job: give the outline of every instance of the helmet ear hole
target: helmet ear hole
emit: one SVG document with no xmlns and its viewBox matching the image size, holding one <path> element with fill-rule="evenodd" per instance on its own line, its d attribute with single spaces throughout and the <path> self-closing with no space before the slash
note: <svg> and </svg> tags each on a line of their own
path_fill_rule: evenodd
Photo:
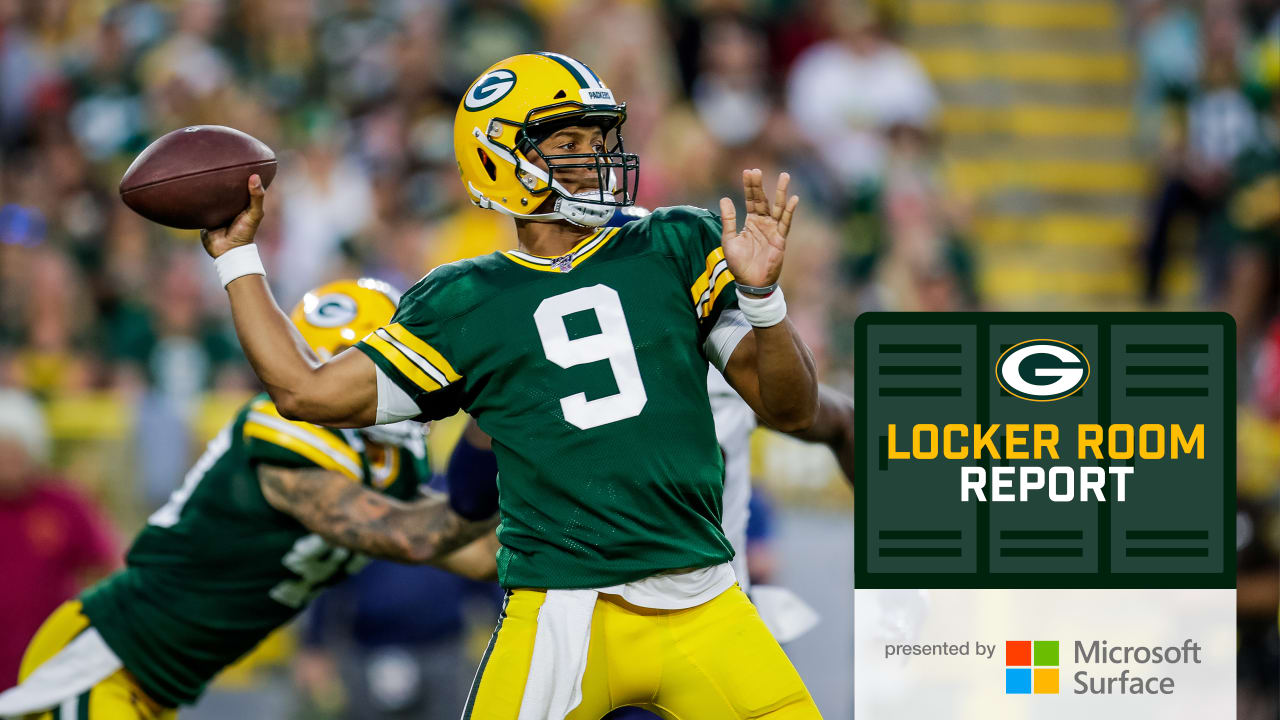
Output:
<svg viewBox="0 0 1280 720">
<path fill-rule="evenodd" d="M 477 148 L 477 152 L 481 163 L 489 177 L 491 181 L 496 181 L 497 175 L 497 170 L 495 164 L 485 151 L 481 148 Z"/>
<path fill-rule="evenodd" d="M 567 98 L 567 93 L 561 88 L 553 97 L 553 99 L 558 99 Z"/>
</svg>

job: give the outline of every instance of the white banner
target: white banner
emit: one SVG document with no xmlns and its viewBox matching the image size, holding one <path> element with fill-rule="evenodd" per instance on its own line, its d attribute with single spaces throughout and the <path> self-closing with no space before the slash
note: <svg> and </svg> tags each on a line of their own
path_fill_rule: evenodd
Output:
<svg viewBox="0 0 1280 720">
<path fill-rule="evenodd" d="M 857 720 L 918 720 L 925 717 L 952 720 L 1127 720 L 1158 717 L 1167 720 L 1235 717 L 1236 670 L 1235 590 L 1005 589 L 859 590 L 855 591 L 855 703 Z"/>
</svg>

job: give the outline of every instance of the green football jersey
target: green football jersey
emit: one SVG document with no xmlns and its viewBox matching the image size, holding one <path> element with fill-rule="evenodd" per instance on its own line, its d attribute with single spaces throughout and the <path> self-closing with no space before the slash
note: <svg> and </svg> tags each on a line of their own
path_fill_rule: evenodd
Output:
<svg viewBox="0 0 1280 720">
<path fill-rule="evenodd" d="M 628 582 L 666 571 L 710 566 L 731 560 L 734 551 L 720 528 L 724 463 L 717 444 L 707 392 L 708 337 L 726 308 L 737 304 L 732 278 L 722 255 L 720 218 L 699 208 L 663 208 L 619 228 L 598 230 L 561 258 L 543 258 L 516 251 L 500 252 L 437 267 L 406 293 L 391 323 L 356 345 L 420 407 L 422 419 L 438 419 L 464 408 L 493 439 L 500 474 L 499 578 L 504 587 L 589 588 Z"/>
<path fill-rule="evenodd" d="M 429 476 L 424 446 L 391 449 L 379 463 L 372 463 L 357 431 L 331 429 L 283 419 L 264 395 L 247 404 L 213 440 L 165 505 L 153 513 L 127 553 L 126 568 L 85 592 L 81 598 L 86 616 L 123 663 L 155 699 L 172 706 L 192 703 L 217 673 L 249 651 L 275 629 L 294 617 L 319 591 L 361 568 L 368 560 L 358 553 L 328 544 L 292 517 L 273 508 L 261 493 L 256 467 L 261 464 L 286 467 L 322 467 L 399 498 L 412 499 Z"/>
</svg>

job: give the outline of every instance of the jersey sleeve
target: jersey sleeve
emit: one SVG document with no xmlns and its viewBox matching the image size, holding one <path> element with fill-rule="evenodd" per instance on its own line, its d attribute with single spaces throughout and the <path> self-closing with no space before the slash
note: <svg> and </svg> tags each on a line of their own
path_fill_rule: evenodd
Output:
<svg viewBox="0 0 1280 720">
<path fill-rule="evenodd" d="M 673 248 L 689 289 L 692 308 L 705 335 L 716 323 L 723 311 L 737 306 L 736 295 L 733 291 L 734 278 L 728 267 L 721 244 L 721 217 L 701 208 L 682 207 L 670 209 L 665 215 L 664 230 L 673 236 Z"/>
<path fill-rule="evenodd" d="M 338 436 L 328 429 L 302 422 L 288 420 L 281 416 L 271 401 L 264 398 L 251 404 L 242 427 L 247 458 L 251 466 L 262 464 L 293 468 L 318 467 L 340 473 L 358 483 L 364 475 L 359 454 Z"/>
<path fill-rule="evenodd" d="M 749 329 L 738 308 L 734 277 L 728 267 L 721 243 L 722 220 L 719 215 L 700 208 L 683 206 L 660 209 L 654 213 L 651 221 L 660 241 L 665 244 L 689 293 L 690 306 L 698 324 L 700 341 L 704 355 L 720 370 L 724 369 L 730 355 Z"/>
<path fill-rule="evenodd" d="M 429 274 L 405 295 L 391 323 L 366 336 L 355 346 L 372 359 L 380 372 L 394 387 L 385 390 L 401 390 L 416 408 L 417 414 L 395 410 L 383 413 L 389 405 L 380 380 L 379 422 L 389 422 L 413 416 L 420 420 L 435 420 L 454 415 L 461 407 L 462 377 L 446 357 L 451 353 L 449 341 L 444 329 L 444 322 L 450 319 L 447 312 L 434 306 L 440 305 L 433 296 L 440 285 Z"/>
</svg>

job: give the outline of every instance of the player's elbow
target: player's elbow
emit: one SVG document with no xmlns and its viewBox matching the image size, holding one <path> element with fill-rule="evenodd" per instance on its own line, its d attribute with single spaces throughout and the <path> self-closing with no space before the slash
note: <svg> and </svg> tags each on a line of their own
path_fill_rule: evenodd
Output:
<svg viewBox="0 0 1280 720">
<path fill-rule="evenodd" d="M 328 425 L 336 427 L 348 427 L 341 417 L 336 417 L 333 411 L 333 404 L 324 401 L 313 393 L 277 389 L 273 389 L 268 391 L 281 416 L 289 420 Z"/>
<path fill-rule="evenodd" d="M 302 398 L 296 393 L 278 389 L 269 389 L 268 392 L 279 414 L 285 419 L 293 421 L 304 421 L 310 419 L 306 417 L 305 404 Z"/>
<path fill-rule="evenodd" d="M 769 423 L 772 427 L 781 432 L 790 434 L 797 433 L 801 433 L 810 429 L 813 424 L 813 418 L 802 418 L 796 419 L 775 419 Z"/>
<path fill-rule="evenodd" d="M 771 413 L 769 417 L 765 418 L 769 425 L 782 433 L 801 433 L 811 429 L 817 420 L 817 403 L 811 403 L 787 408 Z"/>
</svg>

